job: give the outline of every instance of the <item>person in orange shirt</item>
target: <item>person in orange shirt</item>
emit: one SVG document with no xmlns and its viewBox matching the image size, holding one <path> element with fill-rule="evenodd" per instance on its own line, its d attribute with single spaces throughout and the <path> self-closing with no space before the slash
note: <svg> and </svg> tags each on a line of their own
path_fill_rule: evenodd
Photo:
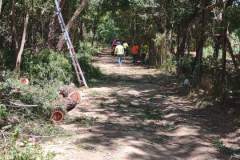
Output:
<svg viewBox="0 0 240 160">
<path fill-rule="evenodd" d="M 140 50 L 140 46 L 136 43 L 135 42 L 131 49 L 131 53 L 133 57 L 133 63 L 136 63 L 138 59 Z"/>
</svg>

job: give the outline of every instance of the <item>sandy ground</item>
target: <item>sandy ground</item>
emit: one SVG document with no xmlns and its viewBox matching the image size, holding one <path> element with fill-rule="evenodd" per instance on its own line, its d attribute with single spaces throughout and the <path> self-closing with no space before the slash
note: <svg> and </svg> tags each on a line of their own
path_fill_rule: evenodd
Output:
<svg viewBox="0 0 240 160">
<path fill-rule="evenodd" d="M 58 125 L 72 135 L 67 137 L 60 137 L 45 141 L 42 145 L 46 151 L 50 151 L 56 154 L 55 160 L 207 160 L 230 159 L 230 156 L 222 155 L 213 145 L 214 140 L 219 137 L 230 147 L 239 147 L 240 141 L 240 129 L 235 127 L 230 127 L 231 125 L 227 118 L 222 114 L 210 109 L 201 108 L 197 108 L 193 100 L 188 97 L 181 95 L 175 77 L 160 72 L 159 70 L 151 69 L 141 66 L 133 66 L 128 59 L 121 67 L 116 64 L 116 59 L 109 55 L 109 51 L 105 49 L 104 53 L 95 59 L 94 65 L 100 68 L 102 72 L 106 75 L 104 79 L 89 89 L 84 90 L 84 101 L 75 109 L 69 113 L 69 117 L 74 120 Z"/>
</svg>

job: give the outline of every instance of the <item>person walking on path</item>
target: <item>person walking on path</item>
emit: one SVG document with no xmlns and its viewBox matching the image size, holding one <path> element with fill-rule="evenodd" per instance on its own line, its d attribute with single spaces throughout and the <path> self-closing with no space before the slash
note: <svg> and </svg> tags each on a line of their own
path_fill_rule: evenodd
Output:
<svg viewBox="0 0 240 160">
<path fill-rule="evenodd" d="M 124 55 L 124 49 L 123 44 L 122 46 L 120 42 L 117 42 L 117 46 L 115 48 L 114 53 L 117 57 L 117 58 L 118 63 L 121 67 L 123 59 Z"/>
<path fill-rule="evenodd" d="M 113 40 L 111 47 L 112 45 L 112 54 L 113 56 L 115 51 L 115 47 L 116 47 L 118 42 L 121 42 L 117 39 Z"/>
<path fill-rule="evenodd" d="M 135 42 L 131 49 L 131 53 L 133 57 L 133 63 L 137 63 L 138 58 L 140 49 L 139 45 L 136 43 Z"/>
<path fill-rule="evenodd" d="M 123 45 L 126 57 L 128 54 L 128 48 L 129 46 L 127 42 L 125 41 L 124 40 Z"/>
</svg>

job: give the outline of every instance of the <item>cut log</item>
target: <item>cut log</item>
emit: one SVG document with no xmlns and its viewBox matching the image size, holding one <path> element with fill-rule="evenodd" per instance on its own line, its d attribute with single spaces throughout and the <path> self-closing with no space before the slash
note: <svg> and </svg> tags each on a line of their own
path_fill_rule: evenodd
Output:
<svg viewBox="0 0 240 160">
<path fill-rule="evenodd" d="M 52 112 L 50 119 L 53 123 L 59 123 L 63 121 L 64 119 L 65 113 L 66 113 L 70 111 L 76 107 L 77 105 L 78 104 L 74 101 L 68 98 L 61 98 L 57 100 L 52 104 L 56 106 L 56 107 Z"/>
<path fill-rule="evenodd" d="M 77 103 L 81 103 L 80 102 L 82 98 L 81 95 L 81 92 L 79 91 L 75 91 L 71 92 L 68 96 L 68 98 Z"/>
<path fill-rule="evenodd" d="M 76 90 L 74 84 L 71 85 L 67 86 L 64 86 L 59 89 L 59 94 L 64 97 L 68 97 L 68 95 L 72 92 Z"/>
<path fill-rule="evenodd" d="M 55 108 L 61 108 L 66 112 L 68 112 L 75 108 L 77 104 L 78 103 L 74 101 L 69 98 L 61 98 L 53 102 L 53 105 L 57 107 Z"/>
<path fill-rule="evenodd" d="M 76 103 L 80 103 L 80 102 L 82 98 L 81 93 L 74 85 L 69 85 L 71 86 L 64 86 L 59 89 L 59 94 L 63 97 L 68 98 L 76 102 Z"/>
<path fill-rule="evenodd" d="M 24 85 L 28 85 L 29 84 L 29 80 L 26 78 L 20 78 L 20 83 Z"/>
<path fill-rule="evenodd" d="M 57 108 L 53 110 L 51 116 L 50 120 L 54 123 L 59 123 L 63 121 L 64 119 L 65 112 L 60 108 Z"/>
</svg>

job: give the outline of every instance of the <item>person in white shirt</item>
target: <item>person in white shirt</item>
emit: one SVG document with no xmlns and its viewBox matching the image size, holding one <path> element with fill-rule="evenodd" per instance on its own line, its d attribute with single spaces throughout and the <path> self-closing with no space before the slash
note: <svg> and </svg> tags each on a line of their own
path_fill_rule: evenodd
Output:
<svg viewBox="0 0 240 160">
<path fill-rule="evenodd" d="M 121 66 L 123 61 L 124 53 L 124 49 L 123 44 L 122 46 L 120 42 L 117 42 L 117 46 L 115 48 L 114 52 L 117 57 L 118 64 Z"/>
</svg>

